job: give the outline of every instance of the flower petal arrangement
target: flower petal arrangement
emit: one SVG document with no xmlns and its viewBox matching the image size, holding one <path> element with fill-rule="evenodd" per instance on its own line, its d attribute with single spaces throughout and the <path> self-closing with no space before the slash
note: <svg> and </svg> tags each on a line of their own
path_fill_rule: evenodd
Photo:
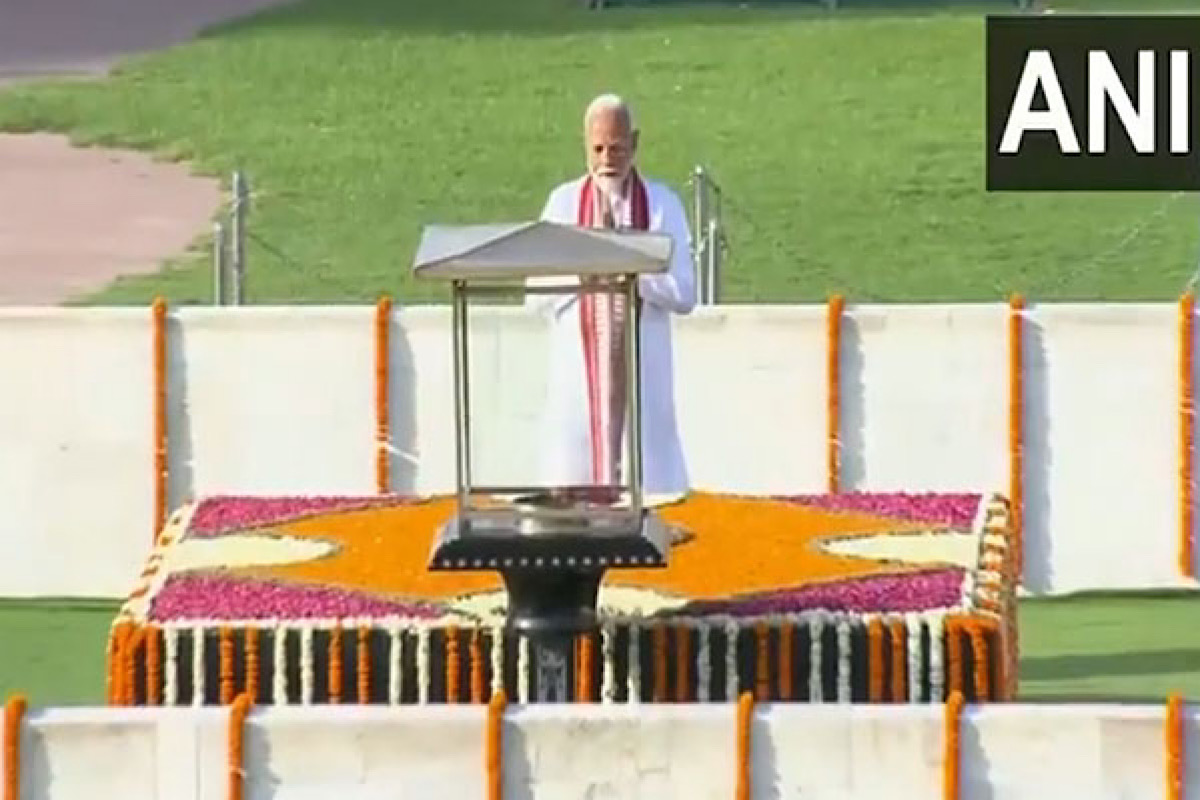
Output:
<svg viewBox="0 0 1200 800">
<path fill-rule="evenodd" d="M 611 568 L 600 587 L 600 630 L 580 637 L 572 670 L 576 699 L 585 702 L 725 702 L 750 689 L 762 700 L 809 702 L 939 702 L 955 689 L 976 702 L 1015 696 L 1016 650 L 1015 582 L 1008 503 L 997 495 L 957 493 L 851 493 L 774 497 L 695 493 L 655 508 L 664 521 L 687 532 L 672 548 L 667 568 Z M 362 497 L 206 497 L 182 507 L 166 521 L 139 580 L 114 621 L 109 642 L 109 700 L 119 704 L 206 704 L 246 690 L 259 703 L 386 703 L 483 702 L 500 687 L 520 702 L 531 702 L 529 642 L 505 626 L 506 595 L 495 572 L 443 572 L 426 569 L 430 547 L 439 527 L 455 512 L 455 497 L 366 496 Z"/>
</svg>

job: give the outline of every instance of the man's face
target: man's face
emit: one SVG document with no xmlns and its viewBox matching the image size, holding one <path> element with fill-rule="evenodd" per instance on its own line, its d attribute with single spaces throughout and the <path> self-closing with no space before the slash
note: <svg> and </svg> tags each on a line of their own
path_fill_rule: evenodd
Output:
<svg viewBox="0 0 1200 800">
<path fill-rule="evenodd" d="M 609 111 L 596 114 L 590 120 L 585 133 L 588 170 L 606 188 L 620 185 L 630 172 L 636 151 L 638 137 L 636 132 L 629 129 L 628 120 L 621 114 Z"/>
</svg>

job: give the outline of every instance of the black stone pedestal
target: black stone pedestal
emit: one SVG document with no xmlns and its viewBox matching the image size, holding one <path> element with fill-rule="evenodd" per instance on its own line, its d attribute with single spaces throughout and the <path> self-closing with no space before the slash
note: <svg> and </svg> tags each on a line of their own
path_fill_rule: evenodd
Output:
<svg viewBox="0 0 1200 800">
<path fill-rule="evenodd" d="M 531 678 L 531 695 L 537 702 L 568 702 L 572 700 L 571 689 L 577 682 L 574 654 L 577 637 L 582 634 L 595 634 L 600 626 L 596 610 L 599 589 L 604 573 L 603 569 L 587 571 L 572 570 L 548 571 L 506 569 L 501 571 L 508 597 L 508 629 L 530 640 Z"/>
<path fill-rule="evenodd" d="M 599 625 L 597 606 L 599 587 L 608 568 L 666 567 L 670 542 L 666 526 L 652 513 L 615 518 L 592 525 L 574 525 L 559 532 L 540 528 L 538 534 L 527 534 L 519 516 L 509 512 L 481 512 L 456 516 L 444 525 L 433 545 L 429 569 L 445 571 L 498 571 L 503 578 L 508 598 L 507 627 L 530 642 L 531 696 L 537 702 L 570 702 L 575 681 L 575 643 L 579 634 L 597 632 Z"/>
</svg>

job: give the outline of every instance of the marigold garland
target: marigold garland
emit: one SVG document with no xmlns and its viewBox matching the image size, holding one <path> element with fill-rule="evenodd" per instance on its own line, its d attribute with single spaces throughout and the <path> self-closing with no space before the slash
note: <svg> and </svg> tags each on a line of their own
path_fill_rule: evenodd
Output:
<svg viewBox="0 0 1200 800">
<path fill-rule="evenodd" d="M 962 643 L 959 633 L 960 623 L 958 617 L 946 617 L 944 629 L 947 645 L 947 667 L 948 677 L 947 688 L 951 693 L 963 691 L 962 656 Z"/>
<path fill-rule="evenodd" d="M 928 531 L 928 523 L 863 512 L 834 512 L 804 504 L 698 493 L 661 509 L 662 520 L 692 530 L 696 536 L 688 545 L 690 556 L 673 561 L 669 569 L 641 568 L 624 571 L 622 577 L 644 588 L 695 597 L 719 592 L 727 595 L 769 592 L 794 583 L 799 573 L 812 583 L 897 574 L 896 564 L 840 557 L 814 545 L 815 540 L 843 535 L 897 534 Z M 338 551 L 326 558 L 255 568 L 254 578 L 311 584 L 334 584 L 346 588 L 444 601 L 470 593 L 503 590 L 502 579 L 490 572 L 434 572 L 425 568 L 428 542 L 425 536 L 377 537 L 379 529 L 436 530 L 455 513 L 453 497 L 438 497 L 426 501 L 397 504 L 331 517 L 318 515 L 275 525 L 279 535 L 321 539 L 339 545 Z M 744 546 L 748 538 L 757 542 L 754 548 Z M 713 565 L 723 565 L 720 573 L 714 573 Z"/>
<path fill-rule="evenodd" d="M 376 308 L 375 325 L 375 363 L 376 459 L 376 477 L 378 493 L 385 494 L 390 490 L 391 483 L 390 432 L 390 399 L 389 395 L 390 367 L 390 327 L 392 304 L 391 298 L 385 295 L 378 300 Z"/>
<path fill-rule="evenodd" d="M 470 665 L 471 703 L 482 703 L 485 695 L 484 676 L 484 658 L 482 640 L 482 633 L 479 627 L 472 628 L 470 644 Z"/>
<path fill-rule="evenodd" d="M 232 703 L 235 698 L 233 680 L 233 647 L 232 632 L 229 627 L 221 627 L 219 635 L 219 691 L 220 703 L 224 705 Z"/>
<path fill-rule="evenodd" d="M 977 621 L 973 620 L 966 623 L 965 627 L 970 638 L 973 657 L 975 696 L 981 700 L 989 697 L 989 669 L 988 654 L 984 626 Z"/>
<path fill-rule="evenodd" d="M 1195 392 L 1194 379 L 1194 322 L 1195 308 L 1193 291 L 1187 291 L 1180 300 L 1180 345 L 1179 382 L 1181 395 L 1180 402 L 1180 536 L 1179 557 L 1181 574 L 1186 578 L 1196 578 L 1195 558 L 1194 481 Z"/>
<path fill-rule="evenodd" d="M 902 620 L 893 620 L 890 625 L 892 660 L 892 700 L 896 702 L 903 702 L 907 697 L 906 626 Z"/>
<path fill-rule="evenodd" d="M 594 644 L 591 635 L 584 633 L 579 636 L 578 647 L 577 674 L 577 701 L 586 703 L 592 701 L 593 691 Z"/>
<path fill-rule="evenodd" d="M 160 668 L 160 629 L 156 626 L 148 626 L 146 633 L 146 696 L 148 705 L 159 705 L 161 701 L 161 685 L 159 680 Z"/>
<path fill-rule="evenodd" d="M 944 709 L 944 744 L 945 750 L 943 760 L 943 800 L 958 800 L 960 793 L 960 759 L 961 755 L 960 744 L 961 719 L 965 700 L 960 692 L 954 691 L 949 696 Z"/>
<path fill-rule="evenodd" d="M 769 642 L 769 630 L 765 622 L 760 621 L 755 624 L 756 646 L 756 699 L 760 702 L 767 702 L 770 698 Z"/>
<path fill-rule="evenodd" d="M 792 623 L 785 622 L 780 626 L 779 649 L 779 680 L 780 700 L 789 701 L 793 699 L 793 643 L 794 628 Z"/>
<path fill-rule="evenodd" d="M 841 465 L 840 418 L 840 389 L 841 329 L 844 301 L 840 295 L 833 295 L 828 301 L 827 328 L 827 457 L 828 491 L 836 494 L 840 489 Z"/>
<path fill-rule="evenodd" d="M 1024 468 L 1023 435 L 1024 386 L 1022 320 L 1025 301 L 1018 293 L 1010 298 L 1009 327 L 1009 425 L 1010 487 L 1011 514 L 1013 530 L 1012 545 L 1014 549 L 1016 579 L 1019 584 L 1023 573 Z"/>
<path fill-rule="evenodd" d="M 340 624 L 335 624 L 331 629 L 328 649 L 329 663 L 328 679 L 329 683 L 329 703 L 334 704 L 340 704 L 341 698 L 343 677 L 342 650 L 342 632 Z"/>
<path fill-rule="evenodd" d="M 1184 800 L 1185 788 L 1184 754 L 1185 740 L 1185 731 L 1183 726 L 1182 699 L 1179 694 L 1173 693 L 1168 697 L 1165 727 L 1166 749 L 1166 776 L 1167 800 Z"/>
<path fill-rule="evenodd" d="M 369 645 L 370 626 L 364 624 L 359 626 L 357 640 L 356 658 L 357 680 L 357 699 L 360 704 L 370 703 L 370 677 L 371 665 Z"/>
<path fill-rule="evenodd" d="M 249 694 L 252 701 L 257 699 L 259 675 L 258 629 L 252 625 L 245 629 L 245 657 L 246 663 L 245 668 L 244 691 Z"/>
<path fill-rule="evenodd" d="M 448 703 L 459 703 L 460 658 L 458 630 L 456 626 L 451 625 L 445 630 L 446 646 L 446 699 Z"/>
<path fill-rule="evenodd" d="M 22 724 L 27 708 L 27 700 L 22 694 L 11 696 L 5 706 L 4 733 L 4 791 L 3 800 L 19 800 L 21 794 L 20 789 L 20 736 Z"/>
<path fill-rule="evenodd" d="M 764 701 L 774 696 L 774 692 L 784 695 L 789 693 L 785 683 L 795 680 L 791 669 L 784 669 L 788 658 L 796 658 L 791 642 L 792 629 L 784 617 L 777 617 L 773 621 L 760 623 L 757 627 L 756 651 L 758 679 L 754 686 L 745 686 L 756 694 L 756 700 Z M 655 647 L 653 667 L 656 687 L 654 693 L 656 700 L 664 701 L 671 697 L 683 698 L 690 690 L 690 670 L 695 669 L 690 662 L 694 656 L 686 652 L 690 647 L 690 628 L 680 628 L 676 621 L 670 620 L 661 631 L 656 625 L 654 632 L 654 643 Z M 893 619 L 892 656 L 895 660 L 895 669 L 890 670 L 892 677 L 891 683 L 893 696 L 898 700 L 904 699 L 909 688 L 905 675 L 907 663 L 905 650 L 910 640 L 904 635 L 905 629 L 902 619 Z M 887 657 L 882 625 L 876 620 L 878 634 L 868 642 L 873 654 L 880 651 L 881 658 L 872 657 L 867 674 L 860 676 L 867 679 L 873 692 L 878 686 L 878 695 L 885 698 L 889 672 L 883 659 Z M 344 658 L 354 657 L 347 646 L 345 654 L 340 647 L 334 646 L 330 666 L 330 693 L 336 703 L 339 698 L 345 698 L 351 689 L 348 683 L 343 689 L 341 679 L 337 676 Z M 470 693 L 473 699 L 478 696 L 484 696 L 478 687 L 475 673 L 476 665 L 472 663 L 472 673 L 470 681 L 460 680 L 456 672 L 448 688 L 452 702 L 462 702 L 457 699 Z M 990 667 L 984 659 L 977 659 L 974 663 L 976 668 L 975 685 L 1003 682 L 1004 676 L 998 672 L 994 679 L 989 671 Z M 669 512 L 677 513 L 686 508 L 688 515 L 715 508 L 710 498 L 700 498 L 701 502 L 690 504 L 681 504 L 668 508 Z M 353 519 L 355 524 L 371 522 L 379 519 L 374 508 L 360 512 L 351 512 L 344 515 L 346 519 Z M 779 625 L 779 664 L 772 663 L 770 650 L 771 626 Z M 961 690 L 965 681 L 970 679 L 962 670 L 963 664 L 951 664 L 950 674 L 951 682 L 957 680 L 957 688 Z M 810 524 L 814 524 L 824 520 L 824 515 L 810 509 L 799 513 L 807 516 Z M 728 523 L 732 527 L 749 509 L 745 509 L 734 508 L 735 512 L 730 520 L 722 520 L 723 524 Z M 456 657 L 467 642 L 450 641 L 446 646 Z M 319 520 L 301 520 L 281 527 L 281 529 L 311 525 L 318 525 Z M 674 652 L 679 655 L 675 662 L 671 662 L 672 652 L 667 646 L 671 635 L 677 636 Z M 361 658 L 356 661 L 359 671 L 359 681 L 363 679 L 363 669 L 369 663 L 369 659 Z M 223 684 L 218 683 L 223 699 L 240 688 L 236 686 L 226 690 Z M 993 521 L 992 534 L 998 538 L 997 531 L 1003 527 L 1003 522 Z M 1004 551 L 1003 546 L 989 543 L 988 547 L 1003 555 Z M 1002 508 L 991 516 L 1001 521 L 1005 516 Z M 770 673 L 772 669 L 780 669 L 778 683 L 773 679 Z M 457 662 L 446 665 L 448 670 L 456 667 L 461 668 L 461 657 Z M 917 653 L 913 653 L 914 664 L 920 664 L 923 659 Z M 978 646 L 974 639 L 976 632 L 968 628 L 967 632 L 972 634 L 971 646 Z M 231 680 L 236 677 L 236 671 L 231 666 L 227 674 Z M 234 664 L 222 653 L 222 671 L 226 663 Z M 472 639 L 472 660 L 476 661 L 475 640 Z M 960 508 L 953 513 L 961 517 L 964 512 Z M 789 508 L 780 514 L 782 519 L 784 513 L 791 514 L 793 509 Z M 726 503 L 722 502 L 715 507 L 721 511 Z M 407 525 L 407 517 L 388 517 L 388 519 L 404 519 Z M 847 512 L 845 516 L 850 517 L 859 512 Z M 229 647 L 229 643 L 221 642 L 221 648 Z M 985 580 L 980 580 L 981 587 L 989 583 Z M 335 640 L 340 635 L 340 631 L 334 631 Z M 249 659 L 249 641 L 247 641 L 247 659 Z M 141 691 L 141 686 L 137 686 L 138 695 Z M 913 527 L 923 527 L 915 523 Z M 307 675 L 311 679 L 311 669 Z M 727 503 L 732 507 L 736 503 Z M 985 649 L 988 643 L 983 641 Z M 588 680 L 583 676 L 579 677 L 583 680 Z M 740 676 L 743 680 L 749 676 Z M 210 686 L 212 682 L 210 677 L 208 681 Z M 952 648 L 956 642 L 951 642 Z M 584 692 L 590 691 L 590 686 Z M 360 688 L 360 695 L 364 691 Z M 344 531 L 339 533 L 339 538 Z M 414 507 L 420 504 L 414 503 Z M 405 508 L 406 513 L 410 510 Z"/>
<path fill-rule="evenodd" d="M 136 701 L 136 670 L 137 650 L 140 645 L 142 636 L 142 630 L 135 626 L 126 635 L 122 666 L 123 676 L 122 684 L 123 692 L 122 705 L 134 705 Z"/>
<path fill-rule="evenodd" d="M 228 737 L 229 746 L 228 763 L 229 786 L 228 795 L 230 800 L 242 800 L 244 793 L 245 769 L 245 723 L 253 704 L 249 693 L 241 693 L 234 699 L 230 713 Z"/>
<path fill-rule="evenodd" d="M 754 695 L 747 690 L 740 695 L 737 707 L 737 722 L 736 741 L 737 745 L 736 784 L 735 800 L 750 800 L 752 791 L 751 758 L 751 729 L 754 707 Z"/>
<path fill-rule="evenodd" d="M 884 699 L 884 661 L 883 628 L 882 623 L 879 618 L 872 618 L 868 624 L 869 662 L 869 701 L 878 703 Z"/>
<path fill-rule="evenodd" d="M 159 297 L 153 301 L 153 381 L 154 451 L 154 512 L 152 542 L 156 540 L 166 521 L 167 513 L 168 470 L 167 393 L 167 369 L 166 326 L 167 304 L 163 298 Z"/>
<path fill-rule="evenodd" d="M 117 627 L 117 638 L 113 668 L 115 692 L 115 704 L 124 706 L 132 701 L 126 697 L 130 692 L 131 681 L 130 670 L 132 659 L 130 652 L 134 628 L 133 623 L 123 622 Z"/>
<path fill-rule="evenodd" d="M 655 702 L 666 702 L 668 698 L 668 686 L 667 631 L 664 623 L 658 623 L 653 629 L 653 646 L 654 692 L 653 697 Z"/>
<path fill-rule="evenodd" d="M 503 719 L 507 702 L 505 691 L 501 689 L 494 692 L 488 704 L 486 727 L 485 755 L 487 782 L 487 800 L 503 800 Z"/>
</svg>

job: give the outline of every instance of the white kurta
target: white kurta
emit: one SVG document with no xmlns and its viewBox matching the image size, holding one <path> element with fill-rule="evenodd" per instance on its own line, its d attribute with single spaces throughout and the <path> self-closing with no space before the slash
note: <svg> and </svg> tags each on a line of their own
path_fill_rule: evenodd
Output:
<svg viewBox="0 0 1200 800">
<path fill-rule="evenodd" d="M 689 478 L 675 414 L 671 313 L 688 314 L 696 305 L 696 289 L 686 212 L 679 198 L 668 186 L 643 178 L 649 200 L 649 230 L 669 234 L 675 242 L 668 272 L 639 277 L 639 293 L 643 301 L 641 319 L 641 393 L 643 490 L 648 494 L 675 494 L 688 490 Z M 576 295 L 533 295 L 526 295 L 526 307 L 549 315 L 551 324 L 549 381 L 543 424 L 542 455 L 542 480 L 551 485 L 584 485 L 592 483 L 591 455 L 586 378 L 580 329 L 579 305 Z M 576 225 L 583 177 L 560 185 L 551 192 L 542 214 L 543 220 Z M 630 223 L 628 202 L 615 208 L 627 227 Z"/>
</svg>

